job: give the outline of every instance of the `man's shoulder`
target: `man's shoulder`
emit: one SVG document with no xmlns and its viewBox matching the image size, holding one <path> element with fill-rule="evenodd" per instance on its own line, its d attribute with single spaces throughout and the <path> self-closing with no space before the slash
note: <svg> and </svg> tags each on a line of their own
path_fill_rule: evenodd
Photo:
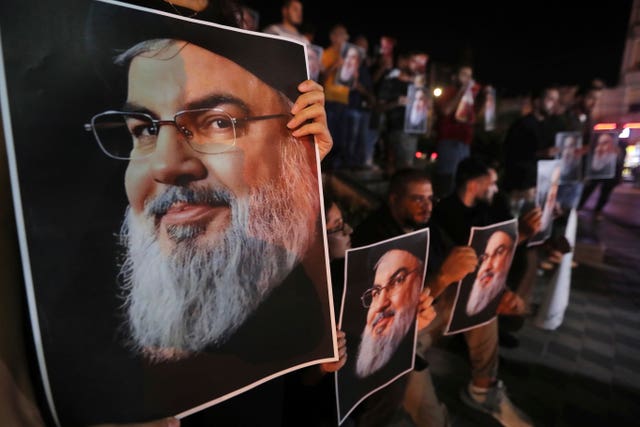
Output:
<svg viewBox="0 0 640 427">
<path fill-rule="evenodd" d="M 400 235 L 402 231 L 393 218 L 387 206 L 382 206 L 369 214 L 358 226 L 356 226 L 352 235 L 352 242 L 354 246 L 362 246 L 374 243 Z"/>
<path fill-rule="evenodd" d="M 459 211 L 459 209 L 462 204 L 456 194 L 452 193 L 442 198 L 433 209 L 432 215 L 432 219 L 443 217 Z"/>
<path fill-rule="evenodd" d="M 271 24 L 263 29 L 262 32 L 268 34 L 276 35 L 307 44 L 308 42 L 305 36 L 300 33 L 294 33 L 288 30 L 280 24 Z"/>
<path fill-rule="evenodd" d="M 278 24 L 274 23 L 269 25 L 264 28 L 263 28 L 262 32 L 264 33 L 276 35 L 281 35 L 282 29 L 282 27 Z"/>
</svg>

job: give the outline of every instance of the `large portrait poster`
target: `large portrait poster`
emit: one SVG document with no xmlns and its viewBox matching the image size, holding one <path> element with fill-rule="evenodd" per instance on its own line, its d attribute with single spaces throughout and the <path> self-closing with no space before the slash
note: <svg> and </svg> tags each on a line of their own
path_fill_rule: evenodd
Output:
<svg viewBox="0 0 640 427">
<path fill-rule="evenodd" d="M 450 318 L 444 335 L 449 335 L 472 329 L 486 324 L 495 318 L 498 306 L 506 284 L 506 280 L 516 248 L 518 238 L 517 227 L 517 218 L 483 227 L 472 227 L 469 239 L 469 244 L 476 252 L 478 256 L 478 269 L 473 273 L 468 275 L 458 283 L 456 297 Z"/>
<path fill-rule="evenodd" d="M 417 335 L 416 320 L 419 297 L 425 279 L 429 242 L 429 228 L 347 251 L 345 261 L 345 281 L 340 318 L 340 328 L 346 333 L 348 358 L 344 367 L 335 373 L 338 418 L 340 425 L 354 409 L 368 396 L 386 386 L 413 369 Z"/>
<path fill-rule="evenodd" d="M 618 144 L 618 133 L 614 131 L 601 131 L 593 133 L 590 142 L 585 179 L 609 179 L 614 177 L 616 173 L 616 166 L 618 158 L 618 153 L 619 149 Z"/>
<path fill-rule="evenodd" d="M 306 79 L 307 66 L 304 45 L 277 37 L 238 30 L 115 2 L 91 1 L 64 4 L 15 0 L 3 3 L 0 15 L 2 56 L 0 81 L 3 117 L 29 309 L 42 383 L 53 419 L 60 426 L 134 422 L 170 416 L 184 417 L 224 401 L 293 370 L 338 358 L 321 208 L 321 183 L 316 149 L 310 139 L 296 140 L 286 128 L 299 83 Z"/>
</svg>

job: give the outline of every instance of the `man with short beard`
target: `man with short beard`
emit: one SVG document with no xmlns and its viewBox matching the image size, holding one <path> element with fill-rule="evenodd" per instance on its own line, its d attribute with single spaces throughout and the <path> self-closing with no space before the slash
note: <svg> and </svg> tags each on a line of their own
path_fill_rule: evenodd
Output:
<svg viewBox="0 0 640 427">
<path fill-rule="evenodd" d="M 482 264 L 484 256 L 477 257 L 473 248 L 467 245 L 472 227 L 484 227 L 512 219 L 507 198 L 496 200 L 497 186 L 497 173 L 480 159 L 473 156 L 462 159 L 456 170 L 454 191 L 435 206 L 431 220 L 431 229 L 437 229 L 446 249 L 449 254 L 438 268 L 430 263 L 427 269 L 435 273 L 432 280 L 426 279 L 430 287 L 435 298 L 443 291 L 436 309 L 442 322 L 448 320 L 456 294 L 455 287 L 448 286 L 464 278 L 466 274 L 451 274 L 459 270 L 473 271 Z M 488 323 L 463 332 L 466 343 L 471 370 L 471 380 L 460 392 L 461 400 L 470 407 L 489 414 L 506 427 L 527 427 L 533 425 L 531 419 L 511 402 L 503 382 L 499 378 L 498 323 L 495 318 Z M 540 227 L 541 209 L 537 208 L 518 218 L 519 228 L 518 240 L 515 244 L 523 245 Z M 524 314 L 524 301 L 514 292 L 507 289 L 501 294 L 496 314 L 511 315 Z M 441 334 L 437 320 L 432 323 L 431 337 L 418 337 L 434 339 Z M 472 252 L 459 259 L 451 256 L 462 250 Z M 487 255 L 496 254 L 496 249 L 491 253 L 487 247 Z M 516 240 L 509 237 L 504 243 Z M 470 261 L 473 268 L 468 270 Z"/>
<path fill-rule="evenodd" d="M 393 248 L 382 255 L 374 267 L 375 276 L 373 286 L 365 291 L 362 297 L 363 305 L 368 308 L 367 321 L 359 348 L 356 364 L 356 373 L 358 377 L 364 378 L 383 368 L 395 353 L 401 342 L 406 336 L 415 318 L 419 299 L 421 284 L 422 262 L 414 255 L 407 251 Z"/>
</svg>

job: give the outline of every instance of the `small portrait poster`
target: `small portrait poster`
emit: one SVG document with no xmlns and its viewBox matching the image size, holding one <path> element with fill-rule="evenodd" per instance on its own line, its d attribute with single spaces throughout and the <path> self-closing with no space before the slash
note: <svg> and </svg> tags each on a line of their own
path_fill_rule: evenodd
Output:
<svg viewBox="0 0 640 427">
<path fill-rule="evenodd" d="M 407 105 L 405 109 L 405 114 L 404 129 L 405 133 L 414 134 L 424 134 L 427 130 L 428 106 L 428 91 L 426 87 L 409 84 L 407 91 Z"/>
<path fill-rule="evenodd" d="M 540 230 L 533 236 L 529 239 L 528 246 L 535 246 L 541 244 L 551 236 L 554 216 L 556 209 L 558 200 L 557 199 L 561 173 L 562 162 L 559 158 L 554 160 L 539 160 L 537 163 L 537 177 L 536 192 L 535 196 L 536 204 L 542 210 L 542 214 Z"/>
<path fill-rule="evenodd" d="M 340 328 L 346 333 L 348 358 L 344 367 L 335 373 L 336 394 L 339 424 L 343 422 L 347 417 L 365 398 L 396 380 L 413 368 L 417 335 L 416 322 L 417 310 L 426 272 L 429 242 L 429 228 L 414 232 L 366 246 L 347 250 L 345 262 L 345 280 L 340 317 Z"/>
<path fill-rule="evenodd" d="M 217 415 L 221 401 L 230 404 L 250 390 L 277 384 L 276 378 L 307 366 L 339 359 L 321 209 L 321 176 L 315 147 L 311 141 L 293 139 L 286 127 L 299 83 L 307 79 L 305 45 L 275 36 L 220 25 L 116 1 L 89 1 L 59 4 L 26 0 L 7 0 L 12 14 L 0 14 L 1 38 L 0 85 L 4 130 L 27 299 L 42 390 L 54 425 L 63 426 L 134 423 L 172 416 L 182 419 L 205 409 Z M 274 143 L 289 149 L 272 150 Z"/>
<path fill-rule="evenodd" d="M 513 219 L 484 227 L 472 227 L 468 244 L 476 251 L 479 260 L 476 272 L 469 274 L 458 283 L 457 291 L 452 313 L 444 334 L 449 335 L 454 334 L 482 326 L 496 317 L 496 312 L 505 288 L 506 281 L 518 240 L 517 219 Z"/>
<path fill-rule="evenodd" d="M 587 162 L 586 174 L 585 179 L 609 179 L 615 177 L 617 163 L 620 150 L 618 146 L 618 133 L 614 131 L 599 131 L 592 134 Z"/>
<path fill-rule="evenodd" d="M 322 70 L 322 64 L 321 60 L 324 50 L 320 45 L 311 44 L 306 46 L 307 51 L 308 67 L 308 71 L 309 79 L 313 80 L 317 82 L 319 80 L 320 74 Z"/>
<path fill-rule="evenodd" d="M 558 149 L 557 159 L 561 160 L 560 184 L 567 184 L 581 181 L 582 169 L 582 137 L 580 132 L 557 132 L 555 139 L 555 145 Z"/>
<path fill-rule="evenodd" d="M 345 43 L 341 50 L 342 65 L 336 70 L 335 79 L 335 84 L 349 87 L 352 88 L 358 77 L 359 69 L 360 65 L 365 57 L 365 53 L 362 48 L 352 43 Z"/>
<path fill-rule="evenodd" d="M 491 86 L 487 86 L 484 90 L 485 97 L 484 102 L 484 131 L 491 131 L 495 130 L 496 126 L 496 89 Z"/>
</svg>

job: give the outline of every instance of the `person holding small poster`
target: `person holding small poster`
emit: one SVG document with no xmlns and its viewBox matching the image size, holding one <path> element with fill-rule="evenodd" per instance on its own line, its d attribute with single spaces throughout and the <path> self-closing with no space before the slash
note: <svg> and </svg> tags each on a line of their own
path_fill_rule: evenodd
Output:
<svg viewBox="0 0 640 427">
<path fill-rule="evenodd" d="M 489 322 L 497 316 L 496 311 L 500 302 L 499 296 L 503 293 L 517 241 L 517 223 L 516 219 L 484 227 L 472 227 L 470 237 L 469 246 L 475 249 L 478 256 L 478 268 L 476 273 L 465 277 L 458 285 L 456 300 L 446 333 L 451 334 L 478 327 Z"/>
<path fill-rule="evenodd" d="M 434 283 L 442 292 L 436 307 L 440 320 L 439 326 L 444 330 L 448 313 L 439 311 L 442 306 L 446 311 L 451 311 L 457 290 L 451 284 L 465 278 L 467 274 L 475 272 L 481 265 L 479 257 L 486 258 L 487 262 L 499 259 L 505 252 L 499 245 L 508 246 L 511 239 L 518 248 L 540 228 L 541 211 L 537 207 L 517 219 L 517 240 L 511 232 L 509 239 L 498 234 L 500 242 L 492 251 L 476 250 L 468 246 L 472 227 L 485 227 L 513 219 L 507 201 L 495 197 L 498 190 L 496 172 L 476 157 L 467 157 L 459 163 L 455 176 L 456 186 L 454 192 L 435 205 L 430 226 L 437 231 L 443 246 L 442 251 L 446 256 L 439 267 L 432 267 L 436 271 L 448 271 L 447 275 L 440 272 Z M 499 378 L 498 343 L 499 327 L 495 318 L 477 327 L 462 332 L 468 345 L 469 358 L 472 366 L 471 380 L 461 391 L 461 397 L 468 406 L 490 414 L 504 425 L 533 426 L 530 418 L 510 401 L 503 382 Z M 507 288 L 497 300 L 497 307 L 490 308 L 500 315 L 522 315 L 526 306 L 521 296 Z M 470 257 L 475 267 L 461 275 L 452 274 L 460 269 Z M 433 324 L 438 324 L 438 317 Z"/>
<path fill-rule="evenodd" d="M 462 64 L 458 68 L 452 82 L 443 89 L 443 93 L 436 100 L 434 105 L 436 114 L 437 146 L 438 157 L 435 168 L 435 187 L 436 195 L 441 198 L 448 195 L 452 190 L 455 171 L 459 162 L 470 154 L 470 146 L 473 140 L 476 115 L 482 106 L 476 101 L 480 88 L 473 78 L 473 68 L 467 64 Z"/>
</svg>

